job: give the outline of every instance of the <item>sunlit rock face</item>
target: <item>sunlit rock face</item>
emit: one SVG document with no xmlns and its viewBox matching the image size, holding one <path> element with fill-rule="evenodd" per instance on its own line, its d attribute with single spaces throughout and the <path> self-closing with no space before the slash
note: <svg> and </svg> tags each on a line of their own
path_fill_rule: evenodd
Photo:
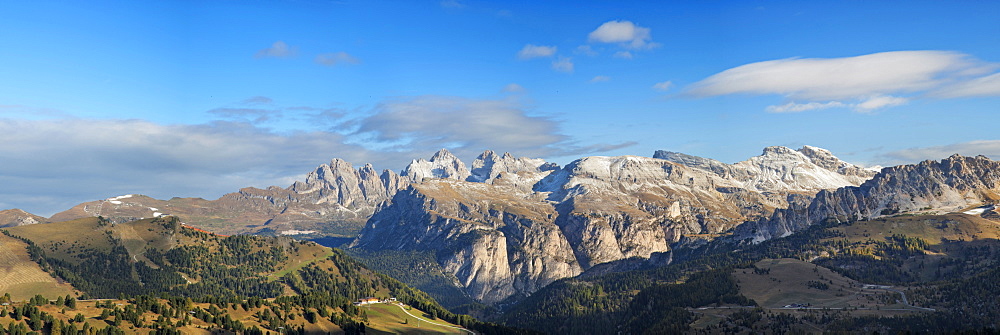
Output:
<svg viewBox="0 0 1000 335">
<path fill-rule="evenodd" d="M 467 174 L 462 163 L 448 154 L 439 153 L 429 161 L 415 161 L 402 173 L 412 182 L 409 188 L 398 193 L 374 214 L 351 247 L 378 250 L 435 250 L 440 265 L 453 274 L 472 297 L 487 303 L 499 302 L 513 295 L 527 295 L 557 279 L 574 276 L 595 265 L 632 257 L 644 257 L 670 250 L 670 245 L 686 235 L 718 234 L 740 224 L 768 217 L 777 208 L 787 208 L 790 196 L 808 199 L 820 190 L 859 184 L 876 173 L 841 161 L 825 150 L 809 147 L 797 151 L 781 147 L 770 147 L 760 156 L 732 165 L 678 153 L 658 152 L 656 158 L 631 156 L 582 158 L 562 167 L 537 159 L 521 158 L 487 151 L 478 157 Z"/>
</svg>

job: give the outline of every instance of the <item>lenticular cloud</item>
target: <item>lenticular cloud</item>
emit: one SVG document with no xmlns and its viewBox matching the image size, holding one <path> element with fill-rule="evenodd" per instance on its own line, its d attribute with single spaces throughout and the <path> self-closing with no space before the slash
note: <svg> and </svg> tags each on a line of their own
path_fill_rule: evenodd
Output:
<svg viewBox="0 0 1000 335">
<path fill-rule="evenodd" d="M 967 54 L 945 51 L 897 51 L 842 58 L 793 58 L 752 63 L 729 69 L 709 77 L 690 86 L 686 93 L 695 96 L 713 96 L 734 94 L 783 95 L 790 100 L 790 105 L 772 106 L 771 110 L 792 111 L 808 110 L 810 106 L 827 107 L 838 105 L 851 107 L 859 111 L 865 111 L 902 104 L 909 100 L 905 96 L 929 94 L 973 81 L 995 70 L 997 66 L 977 60 Z"/>
</svg>

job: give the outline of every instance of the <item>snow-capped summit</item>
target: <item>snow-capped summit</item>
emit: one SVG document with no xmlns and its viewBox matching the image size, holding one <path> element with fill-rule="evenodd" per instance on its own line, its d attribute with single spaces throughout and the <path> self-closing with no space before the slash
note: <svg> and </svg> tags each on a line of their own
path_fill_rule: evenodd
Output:
<svg viewBox="0 0 1000 335">
<path fill-rule="evenodd" d="M 809 146 L 796 150 L 781 146 L 771 146 L 764 149 L 761 155 L 731 165 L 704 158 L 666 151 L 657 151 L 653 157 L 668 160 L 691 167 L 712 172 L 720 176 L 743 184 L 746 188 L 762 192 L 779 192 L 788 191 L 813 193 L 825 189 L 834 189 L 846 186 L 856 186 L 873 177 L 878 172 L 842 161 L 826 149 Z"/>
<path fill-rule="evenodd" d="M 402 171 L 402 175 L 412 182 L 420 182 L 425 178 L 450 179 L 464 180 L 468 178 L 471 173 L 463 162 L 446 149 L 442 149 L 437 152 L 428 160 L 420 159 L 414 160 Z"/>
</svg>

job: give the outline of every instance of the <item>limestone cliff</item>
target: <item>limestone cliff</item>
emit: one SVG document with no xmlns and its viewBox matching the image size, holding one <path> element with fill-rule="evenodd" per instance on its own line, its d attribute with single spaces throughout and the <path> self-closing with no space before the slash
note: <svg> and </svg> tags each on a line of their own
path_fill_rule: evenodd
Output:
<svg viewBox="0 0 1000 335">
<path fill-rule="evenodd" d="M 485 152 L 476 159 L 464 182 L 459 164 L 444 154 L 444 164 L 418 160 L 403 175 L 427 176 L 430 171 L 438 171 L 439 178 L 424 177 L 385 203 L 373 216 L 350 247 L 377 250 L 434 250 L 443 268 L 456 276 L 467 293 L 483 302 L 494 303 L 514 295 L 526 295 L 555 280 L 576 275 L 595 265 L 635 257 L 647 258 L 659 252 L 665 252 L 684 235 L 711 238 L 742 223 L 768 218 L 774 210 L 788 207 L 789 201 L 806 202 L 819 190 L 859 184 L 875 172 L 846 164 L 822 149 L 807 147 L 799 151 L 773 146 L 758 157 L 732 165 L 681 154 L 664 155 L 672 160 L 632 156 L 581 158 L 561 168 L 541 160 Z M 427 168 L 436 163 L 442 168 Z"/>
</svg>

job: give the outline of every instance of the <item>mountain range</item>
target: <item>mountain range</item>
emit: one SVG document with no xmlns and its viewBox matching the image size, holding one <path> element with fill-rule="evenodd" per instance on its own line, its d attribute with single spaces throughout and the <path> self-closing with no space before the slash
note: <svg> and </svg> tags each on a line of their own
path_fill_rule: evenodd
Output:
<svg viewBox="0 0 1000 335">
<path fill-rule="evenodd" d="M 513 296 L 521 298 L 556 280 L 577 275 L 596 265 L 634 257 L 648 258 L 667 251 L 682 239 L 710 240 L 746 222 L 758 222 L 780 210 L 808 203 L 820 191 L 858 185 L 874 176 L 877 170 L 846 163 L 826 150 L 808 146 L 795 150 L 783 147 L 766 147 L 761 155 L 733 164 L 667 151 L 657 151 L 652 158 L 632 156 L 582 158 L 565 165 L 485 151 L 468 166 L 445 149 L 427 159 L 414 160 L 399 173 L 389 170 L 378 172 L 368 163 L 359 168 L 339 158 L 320 166 L 289 187 L 245 188 L 213 200 L 192 198 L 154 199 L 139 195 L 127 195 L 83 203 L 46 219 L 14 211 L 3 217 L 6 226 L 98 216 L 117 223 L 165 215 L 179 216 L 188 224 L 223 234 L 253 234 L 357 237 L 348 247 L 369 250 L 433 250 L 438 263 L 472 299 L 493 304 Z"/>
<path fill-rule="evenodd" d="M 112 225 L 159 217 L 178 217 L 185 225 L 223 234 L 290 235 L 305 239 L 338 237 L 335 244 L 377 271 L 404 275 L 412 286 L 429 291 L 447 307 L 490 318 L 498 312 L 475 312 L 500 307 L 508 324 L 556 332 L 576 328 L 550 327 L 549 317 L 566 311 L 555 303 L 593 287 L 617 287 L 610 298 L 617 307 L 579 306 L 606 318 L 600 327 L 626 322 L 644 330 L 643 321 L 628 318 L 623 304 L 653 283 L 677 281 L 686 273 L 701 273 L 706 262 L 741 266 L 769 257 L 807 257 L 856 281 L 868 277 L 871 260 L 839 256 L 871 253 L 898 264 L 934 262 L 966 279 L 989 267 L 979 248 L 993 248 L 995 205 L 1000 199 L 1000 163 L 985 157 L 952 156 L 942 160 L 889 167 L 865 167 L 845 162 L 824 149 L 808 146 L 797 149 L 767 146 L 760 155 L 732 164 L 671 151 L 656 151 L 653 156 L 583 157 L 563 166 L 542 160 L 486 151 L 468 165 L 443 148 L 428 159 L 415 159 L 399 173 L 335 159 L 318 167 L 288 187 L 245 188 L 213 200 L 194 198 L 155 199 L 140 195 L 124 195 L 83 203 L 46 219 L 17 209 L 0 211 L 0 228 L 95 218 Z M 935 275 L 915 273 L 872 278 L 891 283 L 940 279 L 940 268 Z M 948 268 L 954 255 L 970 255 L 977 260 L 972 268 Z M 838 228 L 858 222 L 874 230 L 839 232 Z M 616 275 L 640 280 L 622 287 L 608 281 Z M 894 248 L 946 255 L 944 259 L 910 253 L 897 254 Z M 914 217 L 929 228 L 915 232 L 905 217 Z M 983 218 L 966 225 L 962 215 Z M 871 233 L 884 234 L 887 242 L 871 239 Z M 844 235 L 840 242 L 827 238 Z"/>
</svg>

